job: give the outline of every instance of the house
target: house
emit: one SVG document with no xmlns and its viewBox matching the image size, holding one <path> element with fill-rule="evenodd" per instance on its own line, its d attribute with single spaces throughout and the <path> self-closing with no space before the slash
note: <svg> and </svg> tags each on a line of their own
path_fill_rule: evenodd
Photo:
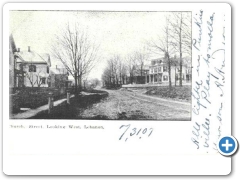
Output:
<svg viewBox="0 0 240 180">
<path fill-rule="evenodd" d="M 57 66 L 56 64 L 56 68 L 51 68 L 50 71 L 50 75 L 48 81 L 48 83 L 49 87 L 62 88 L 66 88 L 71 87 L 71 82 L 73 82 L 68 79 L 69 74 L 66 68 L 61 68 L 57 67 Z"/>
<path fill-rule="evenodd" d="M 155 59 L 151 60 L 151 65 L 149 65 L 149 72 L 148 70 L 145 76 L 145 83 L 150 83 L 154 84 L 161 83 L 168 83 L 169 81 L 169 72 L 168 65 L 164 58 L 157 58 L 159 59 Z M 179 58 L 178 58 L 175 57 L 170 59 L 171 65 L 171 82 L 174 83 L 179 83 L 180 79 L 180 67 L 179 62 L 180 62 Z M 182 82 L 185 83 L 192 81 L 191 80 L 191 61 L 190 59 L 186 57 L 187 58 L 183 58 L 182 69 Z"/>
<path fill-rule="evenodd" d="M 51 62 L 49 54 L 41 54 L 31 50 L 29 45 L 27 51 L 20 51 L 20 48 L 14 53 L 15 69 L 14 77 L 15 81 L 15 87 L 48 87 L 47 78 L 48 80 L 49 73 L 49 69 L 51 66 Z"/>
<path fill-rule="evenodd" d="M 15 67 L 14 54 L 17 50 L 14 39 L 12 35 L 10 35 L 9 38 L 9 87 L 11 88 L 15 87 L 15 82 L 14 73 Z"/>
</svg>

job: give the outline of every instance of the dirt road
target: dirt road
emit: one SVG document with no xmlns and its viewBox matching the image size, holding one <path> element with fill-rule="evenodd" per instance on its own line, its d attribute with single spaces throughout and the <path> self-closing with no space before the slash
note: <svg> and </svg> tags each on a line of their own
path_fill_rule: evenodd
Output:
<svg viewBox="0 0 240 180">
<path fill-rule="evenodd" d="M 113 120 L 117 119 L 122 120 L 147 120 L 145 119 L 152 120 L 190 120 L 191 114 L 191 104 L 186 102 L 182 102 L 170 100 L 163 99 L 145 95 L 139 92 L 132 92 L 124 89 L 118 90 L 107 90 L 103 89 L 109 93 L 108 97 L 81 112 L 81 118 L 85 119 L 95 119 L 98 117 L 102 119 L 106 119 Z"/>
</svg>

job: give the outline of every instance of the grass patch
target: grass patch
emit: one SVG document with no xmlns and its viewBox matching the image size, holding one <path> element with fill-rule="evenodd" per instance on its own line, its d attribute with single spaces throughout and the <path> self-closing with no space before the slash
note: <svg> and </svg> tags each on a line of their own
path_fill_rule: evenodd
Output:
<svg viewBox="0 0 240 180">
<path fill-rule="evenodd" d="M 184 101 L 191 102 L 191 86 L 181 86 L 183 87 L 177 86 L 173 86 L 170 90 L 168 86 L 161 86 L 159 87 L 155 87 L 149 88 L 147 92 L 145 94 L 153 96 L 155 96 L 163 98 L 168 98 L 178 100 Z"/>
</svg>

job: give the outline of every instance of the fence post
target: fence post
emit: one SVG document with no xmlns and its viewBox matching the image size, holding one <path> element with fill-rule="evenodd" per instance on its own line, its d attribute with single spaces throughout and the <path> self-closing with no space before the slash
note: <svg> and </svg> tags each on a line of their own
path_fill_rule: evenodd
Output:
<svg viewBox="0 0 240 180">
<path fill-rule="evenodd" d="M 48 109 L 48 113 L 50 114 L 53 107 L 53 94 L 51 91 L 49 94 L 48 100 L 48 104 L 49 108 Z"/>
<path fill-rule="evenodd" d="M 67 104 L 70 104 L 70 92 L 71 91 L 67 90 Z"/>
<path fill-rule="evenodd" d="M 51 106 L 53 109 L 54 105 L 54 99 L 53 94 L 52 92 L 52 97 Z"/>
</svg>

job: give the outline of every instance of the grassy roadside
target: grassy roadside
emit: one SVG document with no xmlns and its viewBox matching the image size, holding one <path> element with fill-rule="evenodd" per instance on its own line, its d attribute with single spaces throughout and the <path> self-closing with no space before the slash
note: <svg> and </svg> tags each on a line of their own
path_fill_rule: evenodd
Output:
<svg viewBox="0 0 240 180">
<path fill-rule="evenodd" d="M 171 91 L 168 86 L 162 86 L 160 87 L 156 87 L 148 88 L 147 92 L 145 94 L 147 95 L 159 97 L 163 98 L 167 98 L 180 101 L 191 102 L 191 86 L 181 86 L 183 87 L 177 86 L 175 87 L 174 85 L 171 89 Z"/>
<path fill-rule="evenodd" d="M 81 111 L 82 113 L 85 109 L 90 107 L 94 104 L 100 102 L 100 101 L 108 96 L 108 93 L 103 91 L 93 90 L 87 90 L 89 91 L 85 91 L 90 94 L 88 95 L 84 95 L 84 92 L 83 94 L 70 99 L 70 105 L 69 105 L 65 102 L 57 106 L 55 106 L 50 114 L 48 114 L 48 111 L 43 111 L 39 113 L 35 116 L 30 118 L 31 119 L 81 119 Z"/>
</svg>

